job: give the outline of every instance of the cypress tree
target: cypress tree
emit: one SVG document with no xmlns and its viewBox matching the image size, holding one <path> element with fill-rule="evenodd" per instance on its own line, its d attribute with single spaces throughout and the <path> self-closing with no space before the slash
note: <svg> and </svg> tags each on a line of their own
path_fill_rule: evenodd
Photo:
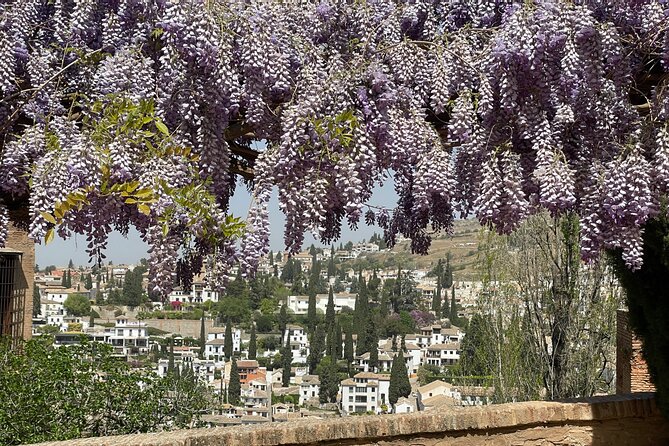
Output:
<svg viewBox="0 0 669 446">
<path fill-rule="evenodd" d="M 310 351 L 307 360 L 309 366 L 310 374 L 315 374 L 318 365 L 322 358 L 322 354 L 325 347 L 325 334 L 324 330 L 320 329 L 320 331 L 317 326 L 315 330 L 311 335 L 310 344 Z"/>
<path fill-rule="evenodd" d="M 229 319 L 226 325 L 225 335 L 224 342 L 224 353 L 226 360 L 230 359 L 232 357 L 233 353 L 232 325 Z"/>
<path fill-rule="evenodd" d="M 292 360 L 292 353 L 290 345 L 290 341 L 288 340 L 281 353 L 282 361 L 282 387 L 288 387 L 290 383 L 291 372 Z"/>
<path fill-rule="evenodd" d="M 368 344 L 366 350 L 370 353 L 369 360 L 369 364 L 370 368 L 375 372 L 378 367 L 378 336 L 376 328 L 374 322 L 373 318 L 370 317 L 367 324 L 367 331 L 366 340 Z"/>
<path fill-rule="evenodd" d="M 63 274 L 61 281 L 61 286 L 65 288 L 66 288 L 67 280 L 67 271 L 64 271 Z"/>
<path fill-rule="evenodd" d="M 346 361 L 350 373 L 351 364 L 353 363 L 354 357 L 353 341 L 352 334 L 352 330 L 349 326 L 345 331 L 344 355 Z"/>
<path fill-rule="evenodd" d="M 404 353 L 408 352 L 407 351 L 405 337 L 405 335 L 402 335 L 401 340 L 401 351 Z"/>
<path fill-rule="evenodd" d="M 443 286 L 446 288 L 450 288 L 453 284 L 453 271 L 450 262 L 451 256 L 450 251 L 447 255 L 446 266 L 444 271 Z"/>
<path fill-rule="evenodd" d="M 41 298 L 39 288 L 35 282 L 33 285 L 33 310 L 32 308 L 33 317 L 38 317 L 41 312 Z"/>
<path fill-rule="evenodd" d="M 71 288 L 72 286 L 72 281 L 71 272 L 68 268 L 67 275 L 67 279 L 66 288 Z"/>
<path fill-rule="evenodd" d="M 450 320 L 451 316 L 450 309 L 448 292 L 446 289 L 444 292 L 444 296 L 441 308 L 441 314 L 442 318 L 447 318 Z M 453 284 L 453 288 L 454 290 L 454 286 Z"/>
<path fill-rule="evenodd" d="M 358 281 L 359 283 L 359 290 L 356 302 L 356 307 L 354 311 L 354 322 L 356 329 L 357 338 L 356 355 L 361 355 L 368 351 L 367 328 L 366 324 L 369 320 L 369 315 L 367 290 L 365 280 L 360 273 Z"/>
<path fill-rule="evenodd" d="M 93 284 L 92 277 L 91 273 L 88 273 L 85 279 L 85 285 L 84 285 L 87 290 L 91 290 L 93 288 Z"/>
<path fill-rule="evenodd" d="M 203 313 L 201 320 L 200 333 L 200 342 L 199 340 L 200 348 L 199 357 L 200 359 L 204 359 L 205 349 L 206 340 L 205 331 L 205 318 Z"/>
<path fill-rule="evenodd" d="M 232 360 L 229 383 L 227 391 L 228 391 L 228 402 L 235 406 L 240 404 L 241 390 L 241 386 L 239 373 L 236 359 L 233 358 Z"/>
<path fill-rule="evenodd" d="M 326 309 L 325 319 L 326 329 L 328 333 L 334 328 L 335 322 L 335 314 L 334 303 L 333 290 L 330 286 L 328 296 L 328 301 Z"/>
<path fill-rule="evenodd" d="M 433 297 L 432 304 L 432 309 L 437 317 L 439 316 L 441 307 L 441 277 L 437 276 L 437 285 L 435 293 Z"/>
<path fill-rule="evenodd" d="M 273 252 L 274 251 L 270 250 L 268 258 L 269 260 L 269 264 L 270 266 L 274 266 L 274 257 Z"/>
<path fill-rule="evenodd" d="M 281 307 L 278 320 L 279 325 L 279 329 L 281 333 L 282 339 L 284 335 L 285 337 L 286 326 L 287 328 L 288 320 L 287 307 L 284 303 Z"/>
<path fill-rule="evenodd" d="M 309 296 L 308 304 L 307 323 L 310 333 L 314 333 L 313 332 L 317 324 L 317 320 L 316 297 L 316 292 L 310 289 Z"/>
<path fill-rule="evenodd" d="M 389 389 L 389 403 L 394 407 L 400 397 L 408 397 L 411 392 L 411 388 L 407 372 L 403 353 L 401 352 L 395 356 L 391 369 Z"/>
<path fill-rule="evenodd" d="M 256 330 L 255 323 L 252 324 L 248 353 L 248 359 L 252 359 L 252 360 L 256 359 L 257 353 L 257 347 Z"/>
<path fill-rule="evenodd" d="M 455 325 L 459 324 L 459 319 L 457 310 L 457 306 L 455 296 L 455 288 L 453 285 L 452 290 L 451 296 L 450 311 L 450 322 Z"/>
<path fill-rule="evenodd" d="M 334 354 L 335 352 L 334 359 L 336 360 L 341 359 L 343 356 L 342 340 L 343 334 L 341 327 L 337 321 L 335 327 L 335 337 Z"/>
<path fill-rule="evenodd" d="M 328 356 L 325 356 L 320 363 L 318 372 L 320 384 L 319 387 L 319 401 L 322 403 L 329 403 L 336 402 L 337 395 L 339 388 L 339 384 L 338 369 L 336 360 Z"/>
</svg>

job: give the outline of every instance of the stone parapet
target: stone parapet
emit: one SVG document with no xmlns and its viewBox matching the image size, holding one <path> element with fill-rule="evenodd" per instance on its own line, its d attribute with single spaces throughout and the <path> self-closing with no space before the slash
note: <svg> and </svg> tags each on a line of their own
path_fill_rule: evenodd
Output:
<svg viewBox="0 0 669 446">
<path fill-rule="evenodd" d="M 218 445 L 237 446 L 310 445 L 411 445 L 434 446 L 458 445 L 462 446 L 479 445 L 660 445 L 669 444 L 669 422 L 662 418 L 656 405 L 653 394 L 642 393 L 632 395 L 599 397 L 563 402 L 535 402 L 513 403 L 481 407 L 455 408 L 410 414 L 347 417 L 323 420 L 311 419 L 261 425 L 172 431 L 156 433 L 82 439 L 62 442 L 42 443 L 42 446 L 210 446 Z"/>
</svg>

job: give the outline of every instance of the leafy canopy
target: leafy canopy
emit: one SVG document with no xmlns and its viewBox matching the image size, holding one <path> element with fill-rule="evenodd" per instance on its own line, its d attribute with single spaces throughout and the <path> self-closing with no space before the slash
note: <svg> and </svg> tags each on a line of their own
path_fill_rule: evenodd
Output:
<svg viewBox="0 0 669 446">
<path fill-rule="evenodd" d="M 0 228 L 6 228 L 9 207 L 30 205 L 29 229 L 36 241 L 84 233 L 92 258 L 102 260 L 108 232 L 135 226 L 149 245 L 151 292 L 167 294 L 175 271 L 183 285 L 205 264 L 209 283 L 223 288 L 231 265 L 239 258 L 244 274 L 252 273 L 269 247 L 268 201 L 275 186 L 286 218 L 285 240 L 288 253 L 299 251 L 306 230 L 314 231 L 326 244 L 339 236 L 344 220 L 354 226 L 362 220 L 380 225 L 390 246 L 400 234 L 411 239 L 413 252 L 426 252 L 431 241 L 427 230 L 449 230 L 455 213 L 470 215 L 506 234 L 541 207 L 556 215 L 573 210 L 582 221 L 581 256 L 592 260 L 602 248 L 619 248 L 627 267 L 638 268 L 642 264 L 641 226 L 659 212 L 659 199 L 669 189 L 669 89 L 665 88 L 669 48 L 666 22 L 668 3 L 655 0 L 615 3 L 604 7 L 597 1 L 571 2 L 459 2 L 379 0 L 375 2 L 139 0 L 130 7 L 123 1 L 49 2 L 7 1 L 0 14 Z M 235 188 L 235 175 L 253 179 L 253 201 L 246 224 L 228 214 L 228 201 Z M 391 174 L 400 197 L 395 210 L 368 206 L 373 188 Z M 266 141 L 266 149 L 254 149 L 253 141 Z"/>
</svg>

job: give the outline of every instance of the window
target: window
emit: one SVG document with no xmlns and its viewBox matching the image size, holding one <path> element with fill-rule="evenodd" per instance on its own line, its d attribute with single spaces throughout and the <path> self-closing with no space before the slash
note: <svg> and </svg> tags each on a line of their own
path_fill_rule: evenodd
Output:
<svg viewBox="0 0 669 446">
<path fill-rule="evenodd" d="M 349 402 L 353 402 L 353 396 L 351 396 L 353 395 L 349 396 Z"/>
</svg>

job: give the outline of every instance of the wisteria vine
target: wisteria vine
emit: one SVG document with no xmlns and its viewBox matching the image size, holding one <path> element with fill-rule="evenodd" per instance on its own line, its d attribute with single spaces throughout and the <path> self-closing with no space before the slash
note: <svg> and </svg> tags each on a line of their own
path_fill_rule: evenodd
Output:
<svg viewBox="0 0 669 446">
<path fill-rule="evenodd" d="M 251 275 L 269 246 L 268 202 L 275 187 L 286 219 L 285 240 L 288 251 L 299 251 L 306 230 L 328 242 L 340 236 L 342 224 L 357 225 L 362 217 L 382 227 L 389 244 L 400 234 L 411 239 L 414 252 L 427 252 L 431 231 L 449 230 L 455 215 L 472 215 L 501 232 L 512 232 L 525 217 L 543 208 L 556 215 L 572 211 L 582 217 L 582 257 L 593 260 L 603 248 L 621 248 L 628 267 L 640 267 L 643 224 L 661 210 L 660 202 L 669 193 L 669 7 L 666 2 L 609 0 L 562 1 L 468 0 L 449 2 L 434 0 L 302 1 L 228 0 L 29 0 L 1 2 L 0 12 L 0 243 L 7 233 L 7 209 L 30 206 L 30 234 L 36 239 L 85 233 L 92 258 L 102 258 L 108 232 L 136 227 L 150 247 L 152 291 L 165 294 L 177 278 L 184 283 L 204 265 L 213 284 L 224 287 L 227 269 L 237 261 Z M 254 179 L 254 200 L 245 226 L 228 214 L 228 202 L 235 189 L 235 173 Z M 373 188 L 391 175 L 400 200 L 395 210 L 368 207 Z M 253 149 L 253 141 L 264 141 L 266 150 Z"/>
</svg>

